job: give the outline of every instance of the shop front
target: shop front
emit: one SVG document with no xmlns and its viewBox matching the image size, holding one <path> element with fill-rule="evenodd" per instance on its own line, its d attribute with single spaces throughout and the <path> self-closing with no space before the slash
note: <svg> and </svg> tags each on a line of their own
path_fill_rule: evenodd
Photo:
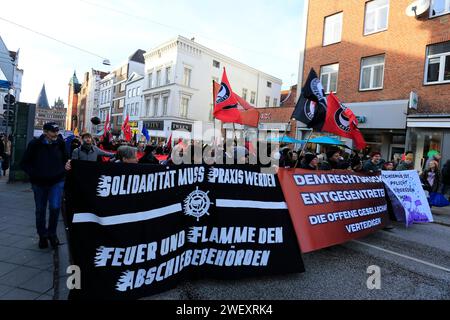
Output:
<svg viewBox="0 0 450 320">
<path fill-rule="evenodd" d="M 408 128 L 407 135 L 407 150 L 414 152 L 414 159 L 415 169 L 421 171 L 423 170 L 429 153 L 437 150 L 442 156 L 440 163 L 441 168 L 446 161 L 450 159 L 450 114 L 446 114 L 444 115 L 414 115 L 408 116 L 407 123 Z"/>
<path fill-rule="evenodd" d="M 408 100 L 391 100 L 387 101 L 360 102 L 356 103 L 345 103 L 345 106 L 351 109 L 358 119 L 358 126 L 367 144 L 366 148 L 363 153 L 367 154 L 376 151 L 381 153 L 384 160 L 391 160 L 400 157 L 405 152 L 406 130 L 406 117 L 408 109 Z M 353 147 L 353 142 L 349 140 L 345 142 L 349 147 Z"/>
</svg>

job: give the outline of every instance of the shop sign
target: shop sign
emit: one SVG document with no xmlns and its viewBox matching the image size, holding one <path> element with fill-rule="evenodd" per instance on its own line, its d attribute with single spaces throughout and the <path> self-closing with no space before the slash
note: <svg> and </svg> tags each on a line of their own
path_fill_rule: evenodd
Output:
<svg viewBox="0 0 450 320">
<path fill-rule="evenodd" d="M 184 130 L 190 132 L 192 131 L 192 126 L 191 124 L 187 124 L 183 123 L 172 122 L 171 128 L 172 132 L 174 130 Z"/>
<path fill-rule="evenodd" d="M 146 121 L 148 122 L 144 122 L 144 126 L 149 130 L 164 130 L 164 121 Z"/>
</svg>

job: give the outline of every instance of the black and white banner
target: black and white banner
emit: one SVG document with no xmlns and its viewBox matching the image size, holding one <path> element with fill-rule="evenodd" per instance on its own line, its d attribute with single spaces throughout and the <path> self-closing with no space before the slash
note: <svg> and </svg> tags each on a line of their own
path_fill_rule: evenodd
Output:
<svg viewBox="0 0 450 320">
<path fill-rule="evenodd" d="M 147 165 L 121 164 L 72 161 L 72 169 L 66 181 L 66 204 L 69 223 L 69 241 L 74 264 L 79 266 L 81 271 L 81 289 L 71 290 L 70 297 L 88 299 L 133 299 L 157 293 L 175 287 L 180 280 L 207 278 L 236 279 L 249 276 L 303 272 L 304 268 L 300 252 L 285 201 L 276 175 L 261 173 L 258 166 L 181 166 L 171 167 Z"/>
</svg>

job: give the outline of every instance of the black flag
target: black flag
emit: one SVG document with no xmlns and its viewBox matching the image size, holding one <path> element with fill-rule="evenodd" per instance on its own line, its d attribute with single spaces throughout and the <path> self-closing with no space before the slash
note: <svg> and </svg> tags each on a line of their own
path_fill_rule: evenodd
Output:
<svg viewBox="0 0 450 320">
<path fill-rule="evenodd" d="M 321 83 L 314 69 L 312 68 L 304 85 L 301 91 L 301 94 L 291 118 L 302 122 L 308 126 L 308 128 L 313 128 L 317 130 L 322 130 L 326 116 L 326 111 L 327 107 L 325 94 Z"/>
</svg>

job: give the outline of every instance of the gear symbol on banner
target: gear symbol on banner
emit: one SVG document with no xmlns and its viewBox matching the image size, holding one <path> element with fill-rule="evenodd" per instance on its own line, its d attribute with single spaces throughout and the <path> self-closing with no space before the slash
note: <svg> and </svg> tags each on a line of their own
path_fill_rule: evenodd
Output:
<svg viewBox="0 0 450 320">
<path fill-rule="evenodd" d="M 206 214 L 209 215 L 208 211 L 212 203 L 211 202 L 208 196 L 209 191 L 205 192 L 200 190 L 196 186 L 196 190 L 192 192 L 188 195 L 184 201 L 184 209 L 185 215 L 196 217 L 199 222 L 199 218 Z"/>
</svg>

